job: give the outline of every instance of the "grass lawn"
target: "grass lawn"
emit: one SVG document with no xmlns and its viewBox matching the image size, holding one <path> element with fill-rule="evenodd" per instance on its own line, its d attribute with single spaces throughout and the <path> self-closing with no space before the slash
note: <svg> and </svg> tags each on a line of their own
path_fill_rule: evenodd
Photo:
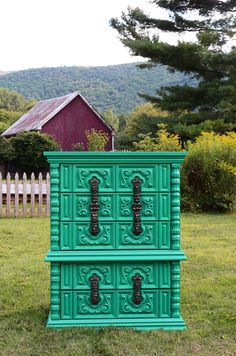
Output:
<svg viewBox="0 0 236 356">
<path fill-rule="evenodd" d="M 236 214 L 221 215 L 199 214 L 182 214 L 182 247 L 189 258 L 187 262 L 182 262 L 182 292 L 181 297 L 182 315 L 186 322 L 188 327 L 187 331 L 158 331 L 138 332 L 132 329 L 98 328 L 76 328 L 56 330 L 45 328 L 49 305 L 49 264 L 42 261 L 49 247 L 49 219 L 42 218 L 0 219 L 1 256 L 1 283 L 0 287 L 1 299 L 0 309 L 2 314 L 0 330 L 1 336 L 0 355 L 52 355 L 113 356 L 190 355 L 236 355 Z"/>
</svg>

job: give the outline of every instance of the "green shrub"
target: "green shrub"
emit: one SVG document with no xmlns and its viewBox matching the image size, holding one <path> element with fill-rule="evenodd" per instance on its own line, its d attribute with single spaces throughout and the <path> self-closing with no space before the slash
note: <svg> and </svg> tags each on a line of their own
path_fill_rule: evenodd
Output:
<svg viewBox="0 0 236 356">
<path fill-rule="evenodd" d="M 140 151 L 181 151 L 182 149 L 180 142 L 179 136 L 174 134 L 169 134 L 166 130 L 166 126 L 162 124 L 160 124 L 159 126 L 158 124 L 159 130 L 156 132 L 155 137 L 151 137 L 151 134 L 139 135 L 143 137 L 140 141 L 132 143 L 134 144 L 135 150 Z"/>
<path fill-rule="evenodd" d="M 15 153 L 15 165 L 18 171 L 24 171 L 27 173 L 44 171 L 48 169 L 48 165 L 46 157 L 42 156 L 44 151 L 55 151 L 59 149 L 59 145 L 50 135 L 42 133 L 34 132 L 23 132 L 16 135 L 16 137 L 10 139 Z"/>
<path fill-rule="evenodd" d="M 92 129 L 88 131 L 85 131 L 86 137 L 87 139 L 88 151 L 105 151 L 105 149 L 109 141 L 109 138 L 107 134 L 101 130 Z"/>
<path fill-rule="evenodd" d="M 216 211 L 229 211 L 235 207 L 236 199 L 236 133 L 232 132 L 222 135 L 204 132 L 197 138 L 195 143 L 190 143 L 188 147 L 188 154 L 182 167 L 181 175 L 182 185 L 182 208 L 189 210 Z"/>
</svg>

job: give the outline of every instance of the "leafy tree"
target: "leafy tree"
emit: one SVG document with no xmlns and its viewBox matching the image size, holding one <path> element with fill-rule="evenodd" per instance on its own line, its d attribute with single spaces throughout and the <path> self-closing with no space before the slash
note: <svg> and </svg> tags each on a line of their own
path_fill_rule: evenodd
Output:
<svg viewBox="0 0 236 356">
<path fill-rule="evenodd" d="M 114 112 L 112 108 L 110 108 L 108 109 L 102 113 L 102 116 L 107 123 L 117 132 L 119 129 L 119 118 Z"/>
<path fill-rule="evenodd" d="M 17 120 L 27 111 L 34 105 L 36 104 L 36 101 L 32 101 L 32 100 L 28 102 L 24 99 L 22 95 L 19 94 L 15 91 L 4 88 L 0 88 L 0 134 L 4 131 Z"/>
<path fill-rule="evenodd" d="M 88 143 L 88 151 L 105 151 L 105 149 L 109 141 L 109 138 L 107 134 L 101 130 L 92 129 L 90 130 L 85 132 Z"/>
<path fill-rule="evenodd" d="M 6 163 L 6 164 L 15 159 L 15 151 L 12 144 L 12 139 L 6 139 L 5 137 L 1 137 L 0 135 L 0 163 Z"/>
<path fill-rule="evenodd" d="M 45 171 L 48 167 L 47 159 L 43 155 L 43 151 L 55 151 L 59 149 L 59 145 L 52 137 L 47 134 L 35 132 L 24 132 L 20 133 L 10 140 L 12 140 L 12 144 L 15 152 L 15 157 L 14 162 L 18 170 L 27 172 L 28 173 L 34 172 L 37 173 L 41 171 Z"/>
<path fill-rule="evenodd" d="M 26 108 L 27 102 L 22 95 L 13 90 L 10 90 L 6 88 L 0 88 L 0 109 L 4 109 L 8 111 L 17 111 L 24 112 Z"/>
<path fill-rule="evenodd" d="M 0 121 L 0 134 L 2 134 L 9 126 L 7 123 Z"/>
<path fill-rule="evenodd" d="M 118 135 L 116 144 L 119 149 L 133 149 L 133 142 L 142 138 L 138 135 L 142 134 L 153 133 L 154 136 L 159 124 L 162 123 L 164 118 L 167 116 L 167 112 L 161 110 L 156 107 L 150 103 L 145 103 L 145 104 L 138 106 L 126 116 L 126 125 L 123 130 L 120 130 Z"/>
<path fill-rule="evenodd" d="M 159 105 L 161 109 L 169 111 L 172 115 L 165 121 L 168 125 L 181 123 L 193 125 L 206 121 L 222 120 L 223 124 L 231 123 L 236 130 L 236 48 L 233 44 L 236 31 L 236 0 L 154 0 L 150 1 L 159 8 L 166 10 L 167 18 L 160 18 L 149 15 L 139 8 L 128 8 L 127 12 L 122 14 L 121 19 L 113 18 L 110 25 L 117 30 L 124 45 L 128 47 L 133 55 L 137 55 L 147 58 L 148 62 L 140 66 L 145 67 L 152 67 L 159 64 L 167 66 L 170 72 L 179 72 L 190 75 L 195 79 L 195 86 L 188 85 L 190 84 L 165 86 L 158 91 L 156 96 L 142 95 L 147 99 Z M 164 32 L 171 34 L 171 38 L 179 39 L 181 34 L 192 33 L 193 40 L 189 41 L 180 40 L 175 44 L 163 42 L 161 36 Z"/>
</svg>

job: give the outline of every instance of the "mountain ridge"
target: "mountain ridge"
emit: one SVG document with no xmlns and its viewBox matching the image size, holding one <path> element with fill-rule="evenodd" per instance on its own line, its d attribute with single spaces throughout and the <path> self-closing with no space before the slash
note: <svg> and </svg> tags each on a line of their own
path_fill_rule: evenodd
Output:
<svg viewBox="0 0 236 356">
<path fill-rule="evenodd" d="M 34 68 L 6 73 L 0 76 L 0 87 L 4 87 L 15 90 L 24 96 L 28 100 L 33 99 L 42 100 L 64 95 L 74 91 L 79 91 L 95 108 L 101 112 L 111 108 L 117 113 L 126 113 L 131 110 L 136 106 L 141 104 L 145 101 L 139 97 L 137 93 L 143 93 L 151 95 L 155 95 L 157 89 L 162 86 L 171 85 L 183 85 L 192 81 L 188 76 L 178 72 L 170 73 L 166 67 L 159 65 L 150 69 L 141 69 L 136 66 L 141 62 L 135 63 L 90 67 L 69 66 Z"/>
</svg>

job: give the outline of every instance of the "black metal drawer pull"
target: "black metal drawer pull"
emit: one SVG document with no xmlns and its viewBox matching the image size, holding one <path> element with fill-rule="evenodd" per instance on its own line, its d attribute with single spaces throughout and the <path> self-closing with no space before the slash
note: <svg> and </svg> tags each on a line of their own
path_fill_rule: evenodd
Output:
<svg viewBox="0 0 236 356">
<path fill-rule="evenodd" d="M 134 217 L 133 228 L 133 232 L 135 235 L 139 235 L 142 231 L 141 224 L 140 211 L 142 208 L 142 206 L 140 202 L 141 190 L 141 180 L 139 177 L 135 177 L 132 182 L 133 184 L 134 200 L 134 204 L 133 202 L 132 206 Z"/>
<path fill-rule="evenodd" d="M 97 305 L 99 302 L 99 276 L 98 278 L 97 274 L 93 274 L 90 278 L 91 290 L 90 302 L 94 305 Z"/>
<path fill-rule="evenodd" d="M 140 304 L 143 298 L 142 299 L 141 288 L 141 280 L 142 278 L 140 274 L 136 273 L 134 277 L 133 275 L 133 279 L 132 277 L 134 283 L 133 284 L 134 289 L 133 296 L 133 302 L 136 304 Z"/>
<path fill-rule="evenodd" d="M 98 196 L 98 185 L 99 181 L 95 176 L 90 180 L 91 188 L 91 201 L 90 205 L 91 219 L 90 231 L 92 235 L 97 235 L 99 232 L 98 212 L 99 211 Z"/>
</svg>

